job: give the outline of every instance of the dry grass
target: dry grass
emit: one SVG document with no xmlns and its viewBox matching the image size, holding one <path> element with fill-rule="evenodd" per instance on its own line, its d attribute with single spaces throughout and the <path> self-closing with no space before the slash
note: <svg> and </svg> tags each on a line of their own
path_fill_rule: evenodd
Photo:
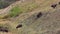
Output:
<svg viewBox="0 0 60 34">
<path fill-rule="evenodd" d="M 29 14 L 29 16 L 26 16 L 26 15 L 22 15 L 22 17 L 16 18 L 14 19 L 15 21 L 14 21 L 11 19 L 11 21 L 8 21 L 8 19 L 6 19 L 6 21 L 0 19 L 0 24 L 2 24 L 4 27 L 5 25 L 10 25 L 8 26 L 10 28 L 10 32 L 7 33 L 6 34 L 39 34 L 46 31 L 47 30 L 42 27 L 41 27 L 42 29 L 41 30 L 37 28 L 40 28 L 40 27 L 37 27 L 41 25 L 41 26 L 44 26 L 45 25 L 45 22 L 47 22 L 48 20 L 46 21 L 46 20 L 43 20 L 43 18 L 45 19 L 45 17 L 42 17 L 40 21 L 40 18 L 38 20 L 34 21 L 34 18 L 31 17 L 31 15 L 35 14 L 36 12 L 38 12 L 38 11 L 43 11 L 44 12 L 46 11 L 48 12 L 48 11 L 51 11 L 52 12 L 52 11 L 55 11 L 54 9 L 50 7 L 50 5 L 59 2 L 60 0 L 35 0 L 35 2 L 27 2 L 27 1 L 23 3 L 20 3 L 20 5 L 13 7 L 11 10 L 9 14 L 9 16 L 11 16 L 11 17 L 15 17 L 16 15 L 19 15 L 23 13 L 28 13 Z M 23 27 L 22 28 L 16 29 L 16 26 L 21 23 L 23 24 Z M 29 18 L 27 20 L 22 21 L 26 17 L 22 18 L 23 16 L 25 16 Z M 30 23 L 30 25 L 28 26 L 26 24 L 28 23 L 29 24 Z M 32 19 L 32 20 L 29 20 L 29 19 Z M 31 22 L 34 22 L 31 24 Z M 42 22 L 41 24 L 40 22 Z M 5 24 L 4 26 L 3 24 Z M 3 34 L 5 34 L 4 32 Z M 54 17 L 53 15 L 52 16 Z M 37 10 L 35 11 L 35 10 Z M 32 14 L 30 15 L 30 14 Z M 58 14 L 58 13 L 57 13 Z M 2 16 L 1 16 L 2 17 Z M 21 19 L 20 18 L 21 18 Z M 16 20 L 15 19 L 16 19 Z M 43 25 L 44 24 L 44 25 Z M 38 31 L 38 32 L 37 32 Z"/>
</svg>

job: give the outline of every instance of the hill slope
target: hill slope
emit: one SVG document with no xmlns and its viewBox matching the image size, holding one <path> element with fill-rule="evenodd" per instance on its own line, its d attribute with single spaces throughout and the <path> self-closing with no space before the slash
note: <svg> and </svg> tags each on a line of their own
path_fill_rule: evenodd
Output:
<svg viewBox="0 0 60 34">
<path fill-rule="evenodd" d="M 26 0 L 20 1 L 22 0 L 18 1 L 17 1 L 6 8 L 0 10 L 0 33 L 3 34 L 59 34 L 60 32 L 60 6 L 59 2 L 60 0 Z"/>
</svg>

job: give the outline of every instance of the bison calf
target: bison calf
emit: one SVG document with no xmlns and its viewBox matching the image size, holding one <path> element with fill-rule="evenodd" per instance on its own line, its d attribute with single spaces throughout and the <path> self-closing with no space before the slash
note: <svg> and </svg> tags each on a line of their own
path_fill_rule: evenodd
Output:
<svg viewBox="0 0 60 34">
<path fill-rule="evenodd" d="M 37 18 L 39 18 L 43 15 L 42 14 L 41 12 L 37 14 Z"/>
<path fill-rule="evenodd" d="M 8 29 L 5 27 L 0 27 L 0 31 L 3 32 L 8 32 Z"/>
<path fill-rule="evenodd" d="M 22 24 L 19 24 L 19 26 L 18 24 L 16 28 L 18 28 L 22 27 Z"/>
<path fill-rule="evenodd" d="M 54 8 L 58 5 L 56 4 L 51 5 L 52 8 Z"/>
</svg>

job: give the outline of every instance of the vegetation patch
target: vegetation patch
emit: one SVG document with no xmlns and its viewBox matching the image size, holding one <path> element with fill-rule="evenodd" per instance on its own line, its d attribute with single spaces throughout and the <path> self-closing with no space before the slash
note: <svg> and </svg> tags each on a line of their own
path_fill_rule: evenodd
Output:
<svg viewBox="0 0 60 34">
<path fill-rule="evenodd" d="M 21 9 L 17 6 L 13 8 L 12 8 L 10 12 L 10 17 L 15 17 L 16 16 L 20 13 L 22 13 Z"/>
<path fill-rule="evenodd" d="M 13 8 L 11 10 L 9 14 L 9 17 L 15 17 L 22 13 L 31 11 L 37 7 L 39 6 L 34 3 L 31 3 L 23 6 L 19 5 L 21 6 L 16 6 Z"/>
</svg>

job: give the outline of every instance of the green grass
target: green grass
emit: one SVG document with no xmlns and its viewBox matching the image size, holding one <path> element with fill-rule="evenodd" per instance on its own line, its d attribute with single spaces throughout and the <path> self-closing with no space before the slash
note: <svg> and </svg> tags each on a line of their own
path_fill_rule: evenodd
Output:
<svg viewBox="0 0 60 34">
<path fill-rule="evenodd" d="M 33 9 L 37 7 L 38 6 L 34 3 L 31 3 L 26 5 L 20 6 L 22 5 L 18 6 L 17 6 L 13 8 L 12 8 L 9 14 L 10 17 L 15 17 L 20 14 L 24 12 L 28 12 L 33 10 Z"/>
<path fill-rule="evenodd" d="M 25 4 L 21 5 L 18 5 L 17 7 L 17 5 L 11 9 L 9 13 L 6 15 L 1 16 L 3 15 L 0 15 L 0 19 L 4 19 L 12 17 L 15 17 L 22 13 L 25 13 L 30 12 L 39 6 L 35 3 L 26 3 L 28 4 L 23 5 Z"/>
<path fill-rule="evenodd" d="M 10 13 L 10 17 L 14 17 L 18 15 L 20 13 L 22 13 L 21 9 L 17 6 L 13 8 L 12 8 Z"/>
</svg>

